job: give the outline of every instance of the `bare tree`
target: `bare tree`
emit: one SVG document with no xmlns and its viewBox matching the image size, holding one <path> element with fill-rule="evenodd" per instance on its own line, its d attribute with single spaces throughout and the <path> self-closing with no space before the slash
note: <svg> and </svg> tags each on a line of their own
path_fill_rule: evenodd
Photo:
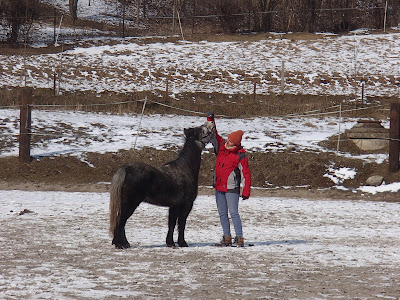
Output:
<svg viewBox="0 0 400 300">
<path fill-rule="evenodd" d="M 70 14 L 73 20 L 73 22 L 74 24 L 77 19 L 77 12 L 78 0 L 69 0 L 69 8 Z"/>
<path fill-rule="evenodd" d="M 247 5 L 249 13 L 250 14 L 253 21 L 253 26 L 251 29 L 250 24 L 250 19 L 249 22 L 249 29 L 255 31 L 255 32 L 259 32 L 262 31 L 261 22 L 261 15 L 259 12 L 260 10 L 258 4 L 258 0 L 247 0 Z"/>
<path fill-rule="evenodd" d="M 39 10 L 38 8 L 39 0 L 0 0 L 0 15 L 6 22 L 10 28 L 10 32 L 8 36 L 8 41 L 12 43 L 17 43 L 21 30 L 24 25 L 25 28 L 25 41 L 29 31 L 33 22 L 33 20 L 37 19 Z"/>
<path fill-rule="evenodd" d="M 274 11 L 277 7 L 280 1 L 276 0 L 259 0 L 261 12 L 262 14 L 262 29 L 265 33 L 266 32 L 270 31 L 272 28 L 272 21 L 274 14 L 276 14 Z"/>
<path fill-rule="evenodd" d="M 221 23 L 221 24 L 225 31 L 227 31 L 231 33 L 234 33 L 240 26 L 237 21 L 235 14 L 239 13 L 240 11 L 237 0 L 218 0 L 217 3 L 217 14 Z"/>
</svg>

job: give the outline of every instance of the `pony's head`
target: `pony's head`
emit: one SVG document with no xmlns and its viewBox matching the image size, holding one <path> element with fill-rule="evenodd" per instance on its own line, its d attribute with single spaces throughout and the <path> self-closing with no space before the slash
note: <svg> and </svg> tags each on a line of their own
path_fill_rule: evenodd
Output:
<svg viewBox="0 0 400 300">
<path fill-rule="evenodd" d="M 214 133 L 214 123 L 210 121 L 206 121 L 203 125 L 196 127 L 186 129 L 185 127 L 184 132 L 184 133 L 187 139 L 191 139 L 190 138 L 194 139 L 201 149 L 203 149 L 208 142 L 210 142 L 211 138 Z"/>
</svg>

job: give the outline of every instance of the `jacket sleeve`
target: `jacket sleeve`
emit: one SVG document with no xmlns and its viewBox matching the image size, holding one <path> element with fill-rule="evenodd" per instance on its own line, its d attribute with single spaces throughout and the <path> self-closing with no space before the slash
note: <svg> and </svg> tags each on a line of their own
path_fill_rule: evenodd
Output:
<svg viewBox="0 0 400 300">
<path fill-rule="evenodd" d="M 241 195 L 247 198 L 251 197 L 250 196 L 251 184 L 251 174 L 248 162 L 248 158 L 246 157 L 239 161 L 239 168 L 241 172 L 241 186 L 242 188 Z"/>
<path fill-rule="evenodd" d="M 219 149 L 220 145 L 224 143 L 224 139 L 219 135 L 215 124 L 215 121 L 213 121 L 214 123 L 214 132 L 212 136 L 210 141 L 212 144 L 213 145 L 215 154 L 217 154 Z"/>
</svg>

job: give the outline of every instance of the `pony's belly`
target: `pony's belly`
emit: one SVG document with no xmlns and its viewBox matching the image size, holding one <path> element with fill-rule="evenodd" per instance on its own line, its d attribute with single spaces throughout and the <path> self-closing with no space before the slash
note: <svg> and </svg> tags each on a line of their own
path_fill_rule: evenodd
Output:
<svg viewBox="0 0 400 300">
<path fill-rule="evenodd" d="M 144 201 L 151 204 L 159 206 L 165 206 L 169 207 L 178 205 L 182 203 L 185 194 L 182 188 L 180 188 L 177 185 L 164 183 L 165 184 L 160 185 L 156 188 L 151 189 L 147 194 Z"/>
<path fill-rule="evenodd" d="M 182 202 L 182 200 L 175 196 L 166 195 L 164 194 L 165 195 L 161 195 L 146 197 L 144 200 L 144 202 L 158 206 L 163 206 L 170 207 L 178 205 Z"/>
</svg>

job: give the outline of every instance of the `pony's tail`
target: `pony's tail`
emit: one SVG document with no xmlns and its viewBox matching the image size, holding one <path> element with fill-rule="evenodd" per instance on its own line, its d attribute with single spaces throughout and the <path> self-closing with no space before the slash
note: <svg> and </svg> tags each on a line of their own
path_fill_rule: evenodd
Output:
<svg viewBox="0 0 400 300">
<path fill-rule="evenodd" d="M 109 216 L 110 218 L 109 231 L 111 236 L 113 236 L 115 228 L 118 224 L 120 220 L 121 212 L 121 196 L 122 188 L 125 178 L 126 173 L 123 167 L 117 170 L 112 179 L 110 190 Z"/>
</svg>

